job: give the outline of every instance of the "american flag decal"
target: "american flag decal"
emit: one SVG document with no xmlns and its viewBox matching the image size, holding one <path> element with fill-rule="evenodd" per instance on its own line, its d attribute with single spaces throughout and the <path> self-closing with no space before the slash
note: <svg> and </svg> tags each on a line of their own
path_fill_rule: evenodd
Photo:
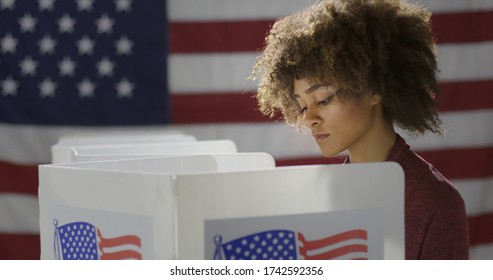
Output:
<svg viewBox="0 0 493 280">
<path fill-rule="evenodd" d="M 216 249 L 214 259 L 239 260 L 295 260 L 299 259 L 312 260 L 347 259 L 368 259 L 367 230 L 356 229 L 343 232 L 323 238 L 315 240 L 306 240 L 302 233 L 288 230 L 272 230 L 260 232 L 238 238 L 223 244 L 221 235 L 215 236 L 214 241 L 216 245 Z"/>
<path fill-rule="evenodd" d="M 85 222 L 75 222 L 63 225 L 58 227 L 55 219 L 55 226 L 54 249 L 56 258 L 62 260 L 108 260 L 131 259 L 142 259 L 142 254 L 140 253 L 141 245 L 141 241 L 139 237 L 134 235 L 128 235 L 110 238 L 103 237 L 100 229 L 89 223 Z"/>
</svg>

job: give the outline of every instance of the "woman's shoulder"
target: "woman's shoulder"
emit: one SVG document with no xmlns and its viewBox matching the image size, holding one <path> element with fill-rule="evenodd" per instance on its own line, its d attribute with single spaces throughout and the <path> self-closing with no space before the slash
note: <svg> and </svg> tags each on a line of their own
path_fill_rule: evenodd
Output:
<svg viewBox="0 0 493 280">
<path fill-rule="evenodd" d="M 462 198 L 455 186 L 434 166 L 423 158 L 414 152 L 410 150 L 402 160 L 401 165 L 403 167 L 406 179 L 406 193 L 415 197 L 419 197 L 420 200 L 436 204 L 435 206 L 441 206 L 453 204 L 463 204 Z"/>
</svg>

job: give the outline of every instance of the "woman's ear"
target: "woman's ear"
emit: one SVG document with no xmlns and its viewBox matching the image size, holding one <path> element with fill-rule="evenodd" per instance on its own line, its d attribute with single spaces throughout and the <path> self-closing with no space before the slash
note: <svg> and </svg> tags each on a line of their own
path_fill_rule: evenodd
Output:
<svg viewBox="0 0 493 280">
<path fill-rule="evenodd" d="M 381 103 L 382 99 L 381 95 L 377 94 L 373 94 L 370 96 L 371 100 L 371 105 L 376 105 L 380 103 Z"/>
</svg>

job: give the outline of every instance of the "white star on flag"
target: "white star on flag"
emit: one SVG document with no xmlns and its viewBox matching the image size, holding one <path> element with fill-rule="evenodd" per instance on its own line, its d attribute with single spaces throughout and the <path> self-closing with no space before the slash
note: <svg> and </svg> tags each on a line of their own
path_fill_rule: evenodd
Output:
<svg viewBox="0 0 493 280">
<path fill-rule="evenodd" d="M 16 49 L 17 43 L 17 39 L 13 38 L 11 34 L 7 34 L 7 35 L 3 37 L 0 41 L 0 42 L 2 53 L 14 53 Z"/>
<path fill-rule="evenodd" d="M 95 84 L 88 79 L 84 79 L 81 83 L 78 84 L 79 96 L 81 98 L 90 98 L 94 96 Z"/>
<path fill-rule="evenodd" d="M 116 7 L 118 12 L 130 12 L 131 10 L 131 0 L 117 0 L 116 3 Z"/>
<path fill-rule="evenodd" d="M 60 72 L 60 76 L 73 76 L 76 65 L 77 64 L 68 57 L 65 57 L 62 61 L 58 63 L 59 70 Z"/>
<path fill-rule="evenodd" d="M 22 74 L 25 76 L 30 75 L 30 76 L 34 76 L 36 73 L 36 69 L 38 65 L 38 63 L 29 56 L 20 62 L 20 66 Z"/>
<path fill-rule="evenodd" d="M 45 35 L 39 42 L 40 52 L 41 54 L 45 54 L 50 53 L 48 54 L 53 54 L 56 43 L 57 42 L 48 35 Z"/>
<path fill-rule="evenodd" d="M 77 2 L 78 10 L 81 11 L 88 11 L 92 10 L 92 8 L 93 0 L 78 0 Z"/>
<path fill-rule="evenodd" d="M 133 43 L 127 37 L 123 36 L 118 40 L 116 41 L 115 46 L 119 55 L 129 55 L 131 54 L 131 50 L 133 46 Z"/>
<path fill-rule="evenodd" d="M 15 0 L 0 0 L 0 8 L 3 10 L 9 9 L 11 10 L 13 9 L 15 4 Z"/>
<path fill-rule="evenodd" d="M 53 10 L 54 0 L 39 0 L 39 10 L 42 11 L 46 10 L 51 11 Z"/>
<path fill-rule="evenodd" d="M 105 14 L 106 15 L 102 15 L 99 19 L 96 20 L 97 30 L 98 28 L 98 33 L 102 34 L 103 33 L 111 33 L 113 27 L 114 21 Z"/>
<path fill-rule="evenodd" d="M 117 94 L 119 98 L 131 98 L 133 94 L 134 85 L 127 80 L 128 79 L 122 79 L 116 86 Z"/>
<path fill-rule="evenodd" d="M 57 86 L 51 79 L 47 78 L 45 78 L 39 85 L 40 92 L 40 96 L 43 98 L 50 97 L 54 97 L 56 88 Z"/>
<path fill-rule="evenodd" d="M 74 30 L 75 20 L 67 14 L 65 14 L 59 19 L 58 20 L 59 32 L 62 33 L 72 33 Z"/>
<path fill-rule="evenodd" d="M 30 32 L 34 32 L 35 26 L 37 22 L 36 18 L 32 17 L 29 13 L 27 14 L 26 14 L 21 18 L 19 19 L 20 29 L 23 33 Z"/>
<path fill-rule="evenodd" d="M 99 76 L 109 76 L 113 75 L 113 73 L 114 63 L 111 61 L 106 57 L 105 57 L 97 63 L 97 67 Z"/>
<path fill-rule="evenodd" d="M 18 84 L 15 80 L 12 79 L 12 77 L 8 77 L 8 78 L 2 81 L 0 85 L 2 88 L 2 95 L 5 96 L 10 96 L 8 95 L 14 96 L 17 94 L 17 90 Z"/>
<path fill-rule="evenodd" d="M 81 40 L 79 40 L 77 44 L 79 52 L 79 54 L 83 55 L 84 54 L 91 54 L 93 53 L 94 43 L 88 36 L 84 36 Z"/>
</svg>

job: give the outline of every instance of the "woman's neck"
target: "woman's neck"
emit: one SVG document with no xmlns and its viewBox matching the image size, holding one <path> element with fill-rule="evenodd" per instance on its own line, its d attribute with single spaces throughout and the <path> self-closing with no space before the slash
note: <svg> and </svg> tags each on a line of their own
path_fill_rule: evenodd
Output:
<svg viewBox="0 0 493 280">
<path fill-rule="evenodd" d="M 357 144 L 352 147 L 348 148 L 348 152 L 349 158 L 352 163 L 377 162 L 382 162 L 386 160 L 390 152 L 394 146 L 397 139 L 397 135 L 393 127 L 392 123 L 383 121 L 381 122 L 377 122 L 373 128 L 364 135 Z"/>
</svg>

